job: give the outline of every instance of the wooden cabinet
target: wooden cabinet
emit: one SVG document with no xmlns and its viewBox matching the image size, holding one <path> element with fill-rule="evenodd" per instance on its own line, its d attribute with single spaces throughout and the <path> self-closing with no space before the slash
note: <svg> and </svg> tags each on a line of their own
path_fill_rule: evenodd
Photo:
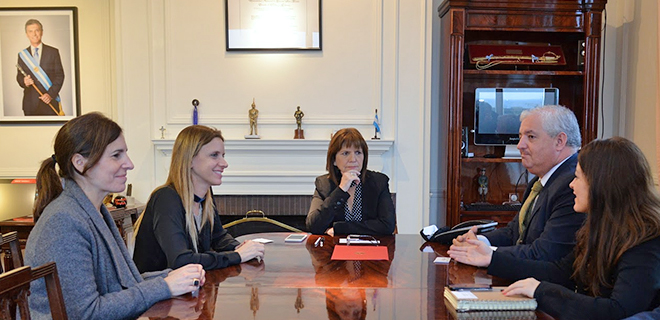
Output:
<svg viewBox="0 0 660 320">
<path fill-rule="evenodd" d="M 474 158 L 461 157 L 462 128 L 474 129 L 474 113 L 475 89 L 483 87 L 521 88 L 534 87 L 554 87 L 559 89 L 559 103 L 573 110 L 577 117 L 582 133 L 583 144 L 593 140 L 597 135 L 602 14 L 607 0 L 445 0 L 438 9 L 441 22 L 441 54 L 440 108 L 445 120 L 444 126 L 447 142 L 447 225 L 453 225 L 461 221 L 483 218 L 490 218 L 503 223 L 509 221 L 515 215 L 516 211 L 464 211 L 462 205 L 479 201 L 476 181 L 480 168 L 485 168 L 489 179 L 488 203 L 499 204 L 508 200 L 510 193 L 517 193 L 521 199 L 526 187 L 526 178 L 519 179 L 525 170 L 518 160 L 482 157 L 487 154 L 504 155 L 504 146 L 474 146 L 473 134 L 469 134 L 468 147 Z M 524 44 L 561 46 L 565 64 L 501 64 L 485 70 L 478 70 L 468 57 L 469 44 L 517 45 Z"/>
</svg>

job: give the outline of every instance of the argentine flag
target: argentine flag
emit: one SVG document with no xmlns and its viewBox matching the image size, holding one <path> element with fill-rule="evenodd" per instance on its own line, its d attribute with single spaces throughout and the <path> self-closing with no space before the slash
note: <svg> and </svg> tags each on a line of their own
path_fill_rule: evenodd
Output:
<svg viewBox="0 0 660 320">
<path fill-rule="evenodd" d="M 376 112 L 375 117 L 373 122 L 373 126 L 374 126 L 377 133 L 380 133 L 379 120 L 377 113 Z"/>
</svg>

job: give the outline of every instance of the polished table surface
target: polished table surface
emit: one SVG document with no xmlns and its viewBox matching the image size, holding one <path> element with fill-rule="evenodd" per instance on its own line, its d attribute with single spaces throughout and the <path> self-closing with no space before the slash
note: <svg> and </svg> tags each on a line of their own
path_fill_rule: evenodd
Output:
<svg viewBox="0 0 660 320">
<path fill-rule="evenodd" d="M 238 237 L 239 241 L 257 238 L 266 238 L 274 241 L 266 245 L 265 259 L 260 264 L 255 260 L 235 266 L 206 272 L 206 283 L 200 290 L 198 297 L 187 295 L 159 302 L 146 312 L 140 319 L 270 319 L 455 319 L 446 308 L 443 295 L 445 285 L 455 283 L 491 283 L 495 285 L 507 285 L 507 281 L 487 275 L 486 270 L 457 263 L 453 260 L 447 265 L 434 264 L 433 260 L 438 256 L 446 256 L 447 246 L 434 243 L 427 243 L 418 235 L 397 235 L 379 238 L 382 246 L 388 246 L 389 261 L 343 261 L 331 260 L 333 249 L 340 238 L 325 236 L 323 247 L 313 245 L 319 236 L 312 235 L 303 243 L 285 243 L 284 239 L 289 233 L 263 233 Z M 547 315 L 536 311 L 536 319 L 553 319 Z"/>
</svg>

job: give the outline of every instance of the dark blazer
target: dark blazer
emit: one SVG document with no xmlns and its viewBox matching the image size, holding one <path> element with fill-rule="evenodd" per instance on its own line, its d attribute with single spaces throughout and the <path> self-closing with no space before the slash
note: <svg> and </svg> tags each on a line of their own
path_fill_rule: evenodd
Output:
<svg viewBox="0 0 660 320">
<path fill-rule="evenodd" d="M 315 182 L 316 188 L 306 220 L 307 228 L 314 234 L 324 234 L 328 228 L 333 227 L 335 234 L 358 234 L 381 235 L 391 235 L 394 231 L 396 223 L 395 211 L 388 184 L 389 179 L 385 174 L 367 170 L 363 180 L 362 195 L 362 221 L 345 221 L 344 206 L 350 195 L 331 181 L 328 174 L 317 177 Z"/>
<path fill-rule="evenodd" d="M 216 211 L 214 215 L 213 231 L 208 223 L 204 225 L 198 235 L 197 252 L 194 251 L 192 240 L 186 228 L 185 211 L 181 198 L 172 187 L 168 186 L 156 190 L 151 196 L 143 215 L 141 224 L 137 233 L 134 254 L 133 258 L 140 272 L 154 271 L 169 268 L 175 269 L 190 263 L 200 264 L 207 270 L 221 268 L 241 263 L 241 256 L 233 250 L 239 243 L 224 229 Z"/>
<path fill-rule="evenodd" d="M 650 311 L 642 312 L 630 317 L 623 319 L 626 320 L 655 320 L 660 319 L 660 306 Z"/>
<path fill-rule="evenodd" d="M 52 82 L 51 87 L 47 92 L 34 75 L 32 70 L 18 56 L 18 63 L 25 72 L 30 75 L 41 92 L 49 94 L 54 101 L 50 103 L 57 109 L 58 108 L 56 98 L 59 94 L 64 82 L 65 77 L 59 52 L 56 48 L 43 44 L 43 48 L 40 54 L 41 58 L 40 65 Z M 24 77 L 21 72 L 17 70 L 17 74 L 16 79 L 19 85 L 24 89 L 23 104 L 24 116 L 35 115 L 56 115 L 50 107 L 39 99 L 39 94 L 32 86 L 26 87 L 23 81 Z M 31 51 L 30 46 L 26 50 Z"/>
<path fill-rule="evenodd" d="M 513 280 L 518 280 L 533 277 L 541 282 L 534 293 L 534 297 L 537 301 L 539 309 L 559 319 L 596 319 L 600 320 L 619 319 L 644 311 L 651 310 L 660 304 L 660 236 L 627 250 L 621 257 L 613 269 L 611 278 L 615 280 L 612 288 L 600 287 L 600 297 L 589 296 L 584 290 L 585 284 L 574 282 L 571 278 L 573 271 L 574 254 L 572 253 L 560 260 L 553 262 L 518 259 L 510 255 L 500 253 L 499 249 L 493 253 L 491 263 L 488 268 L 488 274 Z"/>
<path fill-rule="evenodd" d="M 523 237 L 523 243 L 516 245 L 519 236 L 519 212 L 507 226 L 485 234 L 492 245 L 498 247 L 497 252 L 508 253 L 520 258 L 552 261 L 560 259 L 572 251 L 576 241 L 575 234 L 582 225 L 586 215 L 582 213 L 576 213 L 573 208 L 575 196 L 569 186 L 574 177 L 575 170 L 577 163 L 577 154 L 574 154 L 561 165 L 552 175 L 538 196 L 536 203 Z M 530 182 L 523 198 L 523 204 L 529 194 L 532 185 L 538 180 L 538 176 Z"/>
</svg>

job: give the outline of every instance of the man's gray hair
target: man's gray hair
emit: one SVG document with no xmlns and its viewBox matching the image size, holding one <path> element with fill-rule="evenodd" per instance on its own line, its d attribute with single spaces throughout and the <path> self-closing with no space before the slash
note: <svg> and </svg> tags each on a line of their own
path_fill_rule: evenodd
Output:
<svg viewBox="0 0 660 320">
<path fill-rule="evenodd" d="M 26 32 L 29 25 L 33 25 L 35 24 L 39 25 L 40 30 L 44 31 L 43 30 L 43 27 L 39 20 L 35 19 L 30 19 L 26 22 L 25 27 Z"/>
<path fill-rule="evenodd" d="M 567 146 L 568 146 L 578 149 L 581 147 L 581 136 L 579 126 L 575 115 L 572 110 L 560 105 L 545 105 L 533 109 L 525 110 L 521 113 L 520 118 L 521 122 L 527 117 L 535 114 L 539 116 L 544 130 L 550 137 L 555 137 L 563 131 L 567 136 Z"/>
</svg>

